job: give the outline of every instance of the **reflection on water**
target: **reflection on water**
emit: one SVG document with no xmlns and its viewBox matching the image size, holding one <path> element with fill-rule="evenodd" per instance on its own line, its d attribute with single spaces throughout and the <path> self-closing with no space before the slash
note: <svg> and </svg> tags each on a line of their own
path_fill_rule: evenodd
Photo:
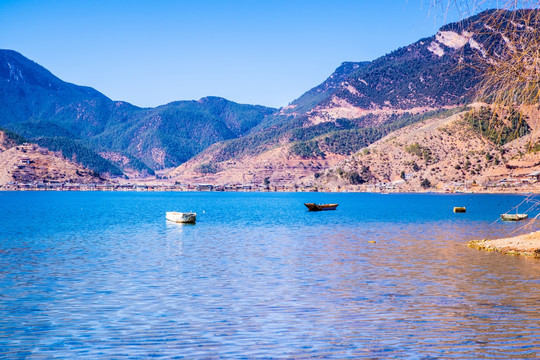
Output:
<svg viewBox="0 0 540 360">
<path fill-rule="evenodd" d="M 168 221 L 165 221 L 166 225 L 166 229 L 165 233 L 166 237 L 166 248 L 167 252 L 175 253 L 179 256 L 183 255 L 182 254 L 182 246 L 183 248 L 182 236 L 184 232 L 184 228 L 192 226 L 195 224 L 190 224 L 176 223 Z"/>
<path fill-rule="evenodd" d="M 479 251 L 465 247 L 467 240 L 513 233 L 516 224 L 491 223 L 501 209 L 516 203 L 518 197 L 492 196 L 451 197 L 418 195 L 382 196 L 363 194 L 71 194 L 7 194 L 0 210 L 8 220 L 0 229 L 0 358 L 121 358 L 176 357 L 199 358 L 437 358 L 536 358 L 540 341 L 540 261 Z M 165 211 L 172 208 L 196 209 L 201 215 L 196 226 L 165 222 Z M 339 211 L 309 214 L 302 203 L 339 201 Z M 455 202 L 466 205 L 469 212 L 458 218 L 450 211 Z M 33 207 L 37 220 L 30 224 L 21 216 Z M 83 208 L 86 219 L 65 217 Z"/>
</svg>

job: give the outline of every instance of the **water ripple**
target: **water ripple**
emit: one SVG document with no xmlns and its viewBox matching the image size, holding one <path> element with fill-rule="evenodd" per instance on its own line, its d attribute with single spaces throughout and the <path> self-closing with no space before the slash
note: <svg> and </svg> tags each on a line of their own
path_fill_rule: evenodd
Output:
<svg viewBox="0 0 540 360">
<path fill-rule="evenodd" d="M 536 358 L 540 341 L 540 263 L 530 259 L 477 251 L 464 246 L 469 239 L 511 234 L 516 227 L 492 222 L 501 208 L 516 203 L 517 197 L 493 196 L 443 197 L 419 195 L 388 196 L 363 194 L 73 194 L 22 194 L 4 195 L 0 211 L 7 219 L 0 232 L 0 358 L 291 358 L 381 359 L 392 358 L 431 359 Z M 164 211 L 184 207 L 200 212 L 198 224 L 190 227 L 164 222 Z M 309 213 L 302 206 L 309 195 L 321 202 L 338 196 L 339 212 Z M 448 211 L 456 200 L 472 209 L 463 218 Z M 23 216 L 41 199 L 37 221 L 28 225 Z M 83 208 L 86 218 L 67 217 L 71 213 L 80 213 Z M 413 201 L 417 206 L 409 214 L 403 211 Z"/>
</svg>

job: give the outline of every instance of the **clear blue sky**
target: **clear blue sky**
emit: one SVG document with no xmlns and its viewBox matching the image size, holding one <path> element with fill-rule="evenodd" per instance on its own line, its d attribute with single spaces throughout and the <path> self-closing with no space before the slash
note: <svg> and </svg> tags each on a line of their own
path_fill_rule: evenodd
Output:
<svg viewBox="0 0 540 360">
<path fill-rule="evenodd" d="M 155 106 L 178 100 L 189 100 L 207 96 L 220 96 L 238 102 L 280 107 L 286 105 L 306 91 L 325 80 L 341 62 L 372 60 L 397 48 L 434 34 L 443 23 L 455 19 L 429 15 L 429 0 L 273 0 L 230 1 L 222 0 L 174 1 L 160 0 L 146 1 L 8 0 L 0 0 L 0 48 L 15 50 L 43 66 L 65 81 L 93 87 L 115 100 L 124 100 L 139 106 Z"/>
</svg>

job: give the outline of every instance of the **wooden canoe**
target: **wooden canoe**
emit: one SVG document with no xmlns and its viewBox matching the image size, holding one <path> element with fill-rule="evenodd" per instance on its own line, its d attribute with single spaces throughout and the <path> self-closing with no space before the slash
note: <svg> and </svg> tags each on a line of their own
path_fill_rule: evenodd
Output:
<svg viewBox="0 0 540 360">
<path fill-rule="evenodd" d="M 309 211 L 317 211 L 332 210 L 336 210 L 338 204 L 322 204 L 308 203 L 303 204 L 308 208 Z"/>
</svg>

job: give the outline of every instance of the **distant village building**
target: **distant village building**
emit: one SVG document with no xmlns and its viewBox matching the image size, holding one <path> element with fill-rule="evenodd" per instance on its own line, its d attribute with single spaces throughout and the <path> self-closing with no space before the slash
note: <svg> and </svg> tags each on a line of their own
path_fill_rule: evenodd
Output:
<svg viewBox="0 0 540 360">
<path fill-rule="evenodd" d="M 534 181 L 536 182 L 540 181 L 540 170 L 538 171 L 536 171 L 529 174 L 529 178 Z"/>
<path fill-rule="evenodd" d="M 196 189 L 198 190 L 196 191 L 212 191 L 213 189 L 213 185 L 209 184 L 199 184 Z"/>
</svg>

